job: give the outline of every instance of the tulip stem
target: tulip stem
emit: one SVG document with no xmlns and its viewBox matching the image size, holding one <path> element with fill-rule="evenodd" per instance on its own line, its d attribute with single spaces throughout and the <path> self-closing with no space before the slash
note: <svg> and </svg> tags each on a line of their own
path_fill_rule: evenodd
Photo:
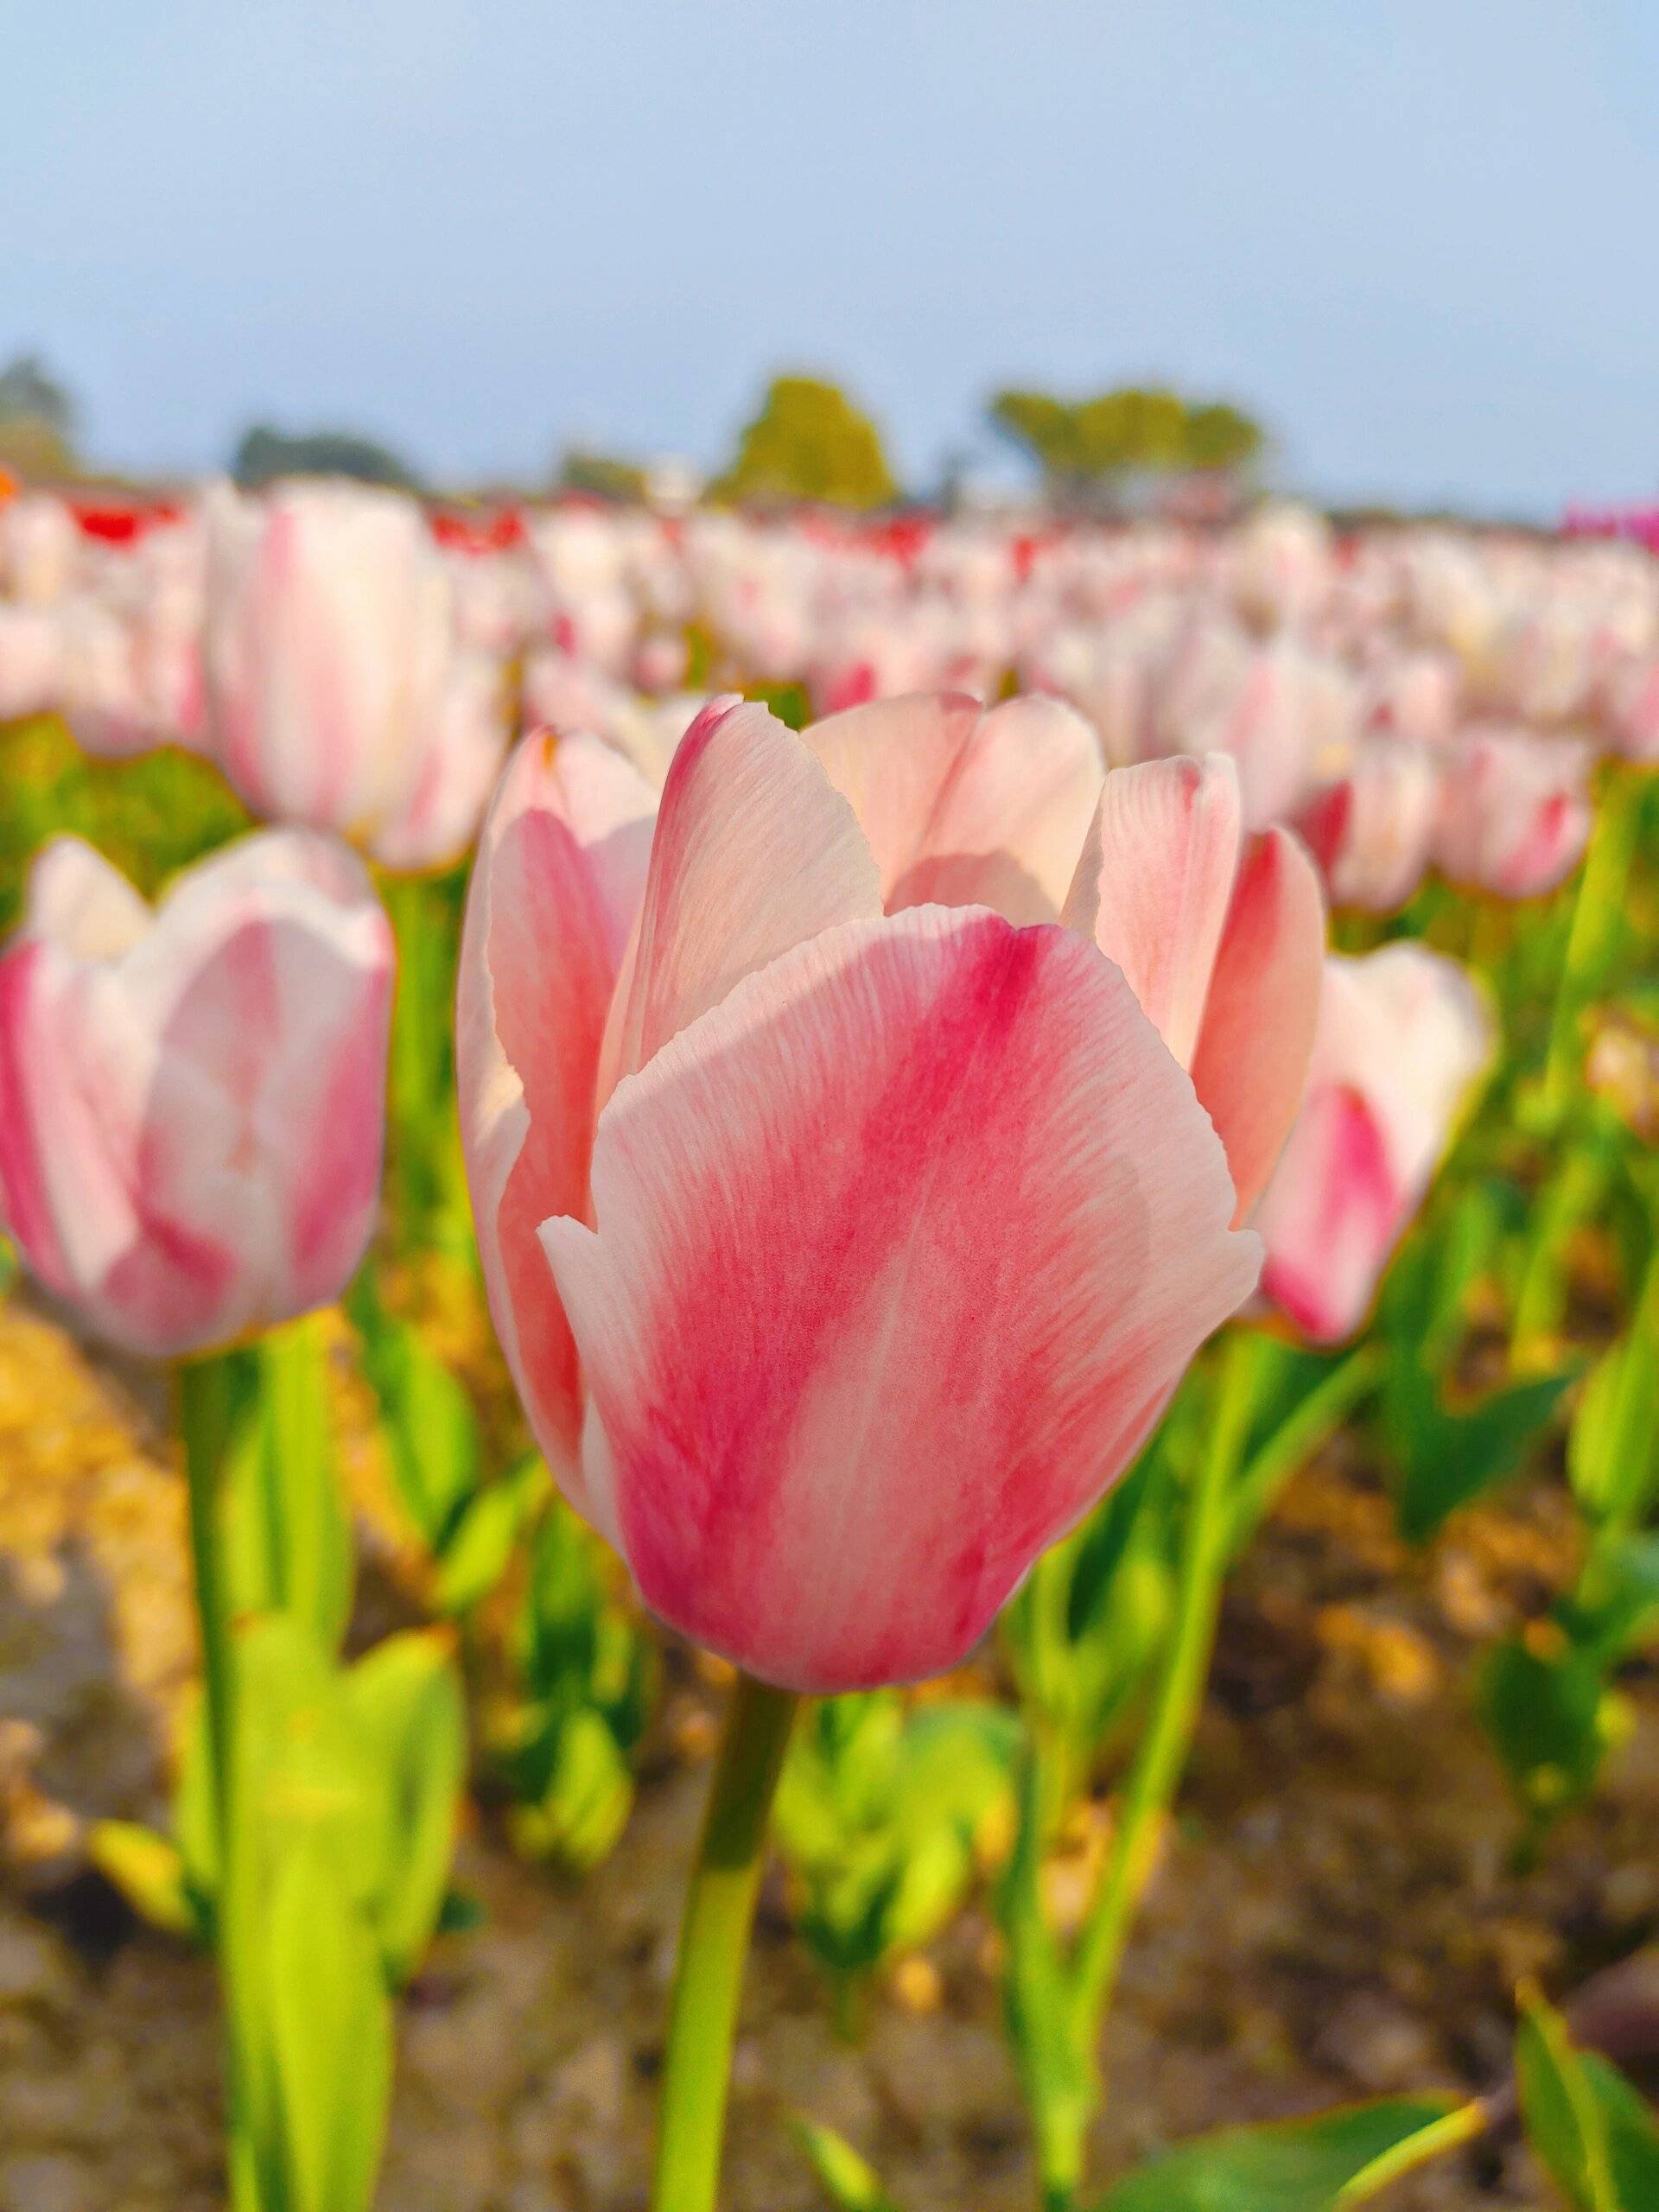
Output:
<svg viewBox="0 0 1659 2212">
<path fill-rule="evenodd" d="M 213 1903 L 214 1941 L 226 2006 L 224 2061 L 231 2204 L 239 2212 L 257 2212 L 259 2196 L 248 2136 L 231 1982 L 232 1873 L 233 1857 L 233 1762 L 236 1727 L 232 1602 L 221 1537 L 219 1514 L 221 1477 L 236 1408 L 231 1360 L 219 1353 L 181 1362 L 176 1369 L 179 1421 L 185 1462 L 194 1596 L 201 1653 L 202 1692 L 210 1776 L 216 1885 Z"/>
<path fill-rule="evenodd" d="M 1097 2024 L 1109 2005 L 1133 1918 L 1154 1870 L 1166 1814 L 1180 1781 L 1200 1711 L 1211 1657 L 1233 1533 L 1231 1488 L 1243 1458 L 1255 1398 L 1256 1347 L 1249 1330 L 1236 1329 L 1224 1348 L 1211 1427 L 1189 1503 L 1173 1637 L 1147 1724 L 1128 1784 L 1113 1846 L 1077 1950 L 1078 1991 L 1087 2018 Z"/>
<path fill-rule="evenodd" d="M 656 2212 L 711 2212 L 715 2205 L 734 2033 L 760 1878 L 767 1819 L 798 1703 L 797 1696 L 739 1675 L 733 1694 L 686 1904 L 672 1998 L 662 2090 L 653 2205 Z"/>
<path fill-rule="evenodd" d="M 230 1364 L 222 1356 L 212 1355 L 180 1363 L 177 1370 L 179 1418 L 186 1470 L 194 1595 L 199 1628 L 207 1735 L 210 1756 L 217 1858 L 221 1877 L 228 1855 L 234 1714 L 230 1599 L 219 1528 L 219 1478 L 232 1417 Z"/>
<path fill-rule="evenodd" d="M 1567 947 L 1553 1010 L 1544 1086 L 1545 1103 L 1556 1122 L 1565 1115 L 1579 1063 L 1581 1020 L 1601 983 L 1623 923 L 1626 887 L 1635 856 L 1642 817 L 1641 789 L 1636 779 L 1612 772 L 1605 779 L 1590 845 L 1573 903 Z"/>
</svg>

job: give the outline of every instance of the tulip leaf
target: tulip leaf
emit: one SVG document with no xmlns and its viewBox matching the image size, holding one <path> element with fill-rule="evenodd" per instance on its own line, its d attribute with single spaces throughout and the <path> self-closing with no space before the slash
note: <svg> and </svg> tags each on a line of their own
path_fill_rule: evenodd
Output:
<svg viewBox="0 0 1659 2212">
<path fill-rule="evenodd" d="M 392 2056 L 391 2008 L 376 1944 L 322 1837 L 302 1839 L 278 1866 L 267 1907 L 264 2029 L 281 2135 L 280 2164 L 287 2184 L 283 2201 L 288 2212 L 366 2212 L 373 2196 L 390 2101 Z"/>
<path fill-rule="evenodd" d="M 407 1631 L 385 1640 L 351 1669 L 343 1686 L 350 1710 L 365 1740 L 365 1759 L 379 1782 L 378 1877 L 374 1888 L 374 1914 L 388 1977 L 400 1986 L 416 1968 L 435 1928 L 446 1892 L 467 1760 L 466 1711 L 447 1631 Z"/>
<path fill-rule="evenodd" d="M 439 1609 L 454 1618 L 468 1612 L 497 1586 L 510 1563 L 531 1514 L 547 1494 L 550 1480 L 540 1459 L 531 1457 L 507 1475 L 482 1485 L 463 1503 L 437 1566 L 434 1592 Z"/>
<path fill-rule="evenodd" d="M 429 1348 L 417 1328 L 386 1315 L 365 1269 L 353 1289 L 350 1311 L 362 1338 L 365 1370 L 380 1404 L 384 1433 L 398 1493 L 416 1529 L 434 1554 L 443 1553 L 480 1483 L 483 1446 L 476 1412 L 464 1387 Z"/>
<path fill-rule="evenodd" d="M 1386 2100 L 1338 2109 L 1306 2120 L 1227 2129 L 1180 2145 L 1155 2157 L 1119 2182 L 1095 2208 L 1095 2212 L 1342 2212 L 1367 2202 L 1399 2177 L 1473 2137 L 1484 2124 L 1481 2107 L 1438 2096 Z"/>
<path fill-rule="evenodd" d="M 1433 1535 L 1453 1510 L 1468 1503 L 1497 1482 L 1522 1471 L 1529 1447 L 1549 1424 L 1576 1372 L 1574 1369 L 1505 1386 L 1465 1412 L 1447 1413 L 1427 1388 L 1414 1395 L 1405 1424 L 1390 1426 L 1389 1441 L 1403 1462 L 1403 1482 L 1396 1502 L 1401 1530 L 1409 1541 L 1422 1542 Z M 1402 1401 L 1397 1391 L 1393 1401 L 1396 1413 Z"/>
<path fill-rule="evenodd" d="M 1526 1999 L 1516 2038 L 1516 2078 L 1522 2114 L 1532 2148 L 1575 2212 L 1646 2212 L 1659 2202 L 1659 2128 L 1647 2103 L 1624 2075 L 1600 2056 L 1575 2050 L 1562 2018 L 1534 1993 Z"/>
<path fill-rule="evenodd" d="M 1568 1471 L 1575 1498 L 1586 1517 L 1598 1524 L 1629 1529 L 1639 1522 L 1659 1494 L 1659 1360 L 1654 1347 L 1659 1340 L 1659 1259 L 1649 1269 L 1643 1293 L 1630 1329 L 1603 1357 L 1590 1376 L 1576 1411 L 1569 1440 Z"/>
<path fill-rule="evenodd" d="M 96 1824 L 90 1835 L 90 1852 L 93 1862 L 145 1921 L 165 1932 L 200 1942 L 209 1933 L 201 1910 L 188 1878 L 182 1853 L 172 1841 L 138 1824 L 106 1819 Z"/>
<path fill-rule="evenodd" d="M 798 2113 L 791 2120 L 791 2131 L 836 2212 L 898 2212 L 896 2202 L 886 2190 L 874 2171 L 837 2132 Z"/>
<path fill-rule="evenodd" d="M 1548 1630 L 1531 1643 L 1516 1637 L 1499 1643 L 1488 1656 L 1481 1670 L 1477 1694 L 1479 1714 L 1521 1802 L 1535 1820 L 1546 1820 L 1589 1794 L 1608 1741 L 1605 1689 L 1599 1669 L 1590 1655 Z"/>
</svg>

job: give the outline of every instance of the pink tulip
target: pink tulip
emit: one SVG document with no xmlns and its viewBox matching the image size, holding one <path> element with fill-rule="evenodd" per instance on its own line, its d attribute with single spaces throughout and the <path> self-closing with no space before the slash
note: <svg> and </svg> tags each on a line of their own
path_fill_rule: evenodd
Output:
<svg viewBox="0 0 1659 2212">
<path fill-rule="evenodd" d="M 188 871 L 152 911 L 96 851 L 72 837 L 54 841 L 35 861 L 23 927 L 0 958 L 0 1215 L 34 1272 L 101 1337 L 143 1357 L 194 1354 L 331 1300 L 354 1270 L 372 1229 L 378 1186 L 392 957 L 390 930 L 359 861 L 329 841 L 304 832 L 270 832 L 246 839 Z"/>
<path fill-rule="evenodd" d="M 1336 1341 L 1363 1323 L 1385 1265 L 1421 1201 L 1470 1088 L 1489 1063 L 1494 1043 L 1491 1016 L 1474 984 L 1457 964 L 1413 943 L 1400 941 L 1362 958 L 1328 957 L 1306 1103 L 1255 1218 L 1268 1249 L 1262 1288 L 1303 1334 L 1318 1342 Z"/>
<path fill-rule="evenodd" d="M 1584 851 L 1592 823 L 1592 804 L 1587 787 L 1589 757 L 1585 747 L 1565 740 L 1537 736 L 1522 730 L 1491 729 L 1467 734 L 1454 747 L 1446 769 L 1435 841 L 1435 861 L 1452 882 L 1510 899 L 1530 898 L 1552 889 L 1571 873 Z"/>
<path fill-rule="evenodd" d="M 0 722 L 49 711 L 57 702 L 61 683 L 61 642 L 60 625 L 54 610 L 35 605 L 0 602 Z"/>
<path fill-rule="evenodd" d="M 211 746 L 230 780 L 254 810 L 270 817 L 337 831 L 398 868 L 436 867 L 457 859 L 471 840 L 505 745 L 505 719 L 493 702 L 493 664 L 456 645 L 452 586 L 445 561 L 413 502 L 391 493 L 327 482 L 282 486 L 257 502 L 226 494 L 210 501 L 204 664 Z"/>
<path fill-rule="evenodd" d="M 534 1429 L 574 1503 L 622 1552 L 647 1602 L 673 1626 L 775 1683 L 824 1691 L 934 1674 L 961 1658 L 1029 1565 L 1128 1464 L 1200 1341 L 1248 1295 L 1256 1262 L 1223 1148 L 1188 1077 L 1090 931 L 1054 926 L 1088 836 L 1102 782 L 1091 733 L 1055 702 L 1021 699 L 986 715 L 969 699 L 887 701 L 792 734 L 761 708 L 718 701 L 698 716 L 676 751 L 660 802 L 631 765 L 594 738 L 531 736 L 512 759 L 483 832 L 462 950 L 458 1054 L 468 1170 L 493 1313 Z M 1294 900 L 1288 840 L 1268 841 L 1234 888 L 1225 835 L 1180 799 L 1154 809 L 1170 864 L 1192 847 L 1195 923 L 1166 966 L 1149 957 L 1136 988 L 1191 1027 L 1199 966 L 1211 973 L 1195 1053 L 1248 1160 L 1266 1144 L 1281 1086 L 1253 1071 L 1252 974 L 1295 971 L 1277 945 Z M 1112 807 L 1096 845 L 1113 845 L 1124 809 Z M 1269 1053 L 1295 1022 L 1266 1016 Z"/>
<path fill-rule="evenodd" d="M 1441 770 L 1440 760 L 1427 747 L 1381 736 L 1357 744 L 1343 773 L 1324 788 L 1303 810 L 1296 825 L 1318 861 L 1334 906 L 1387 913 L 1402 906 L 1417 889 L 1426 874 L 1439 815 Z"/>
</svg>

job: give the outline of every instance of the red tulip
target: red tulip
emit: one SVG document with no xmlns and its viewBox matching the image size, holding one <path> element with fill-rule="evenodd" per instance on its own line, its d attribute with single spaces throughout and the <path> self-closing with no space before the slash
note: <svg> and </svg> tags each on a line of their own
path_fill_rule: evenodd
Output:
<svg viewBox="0 0 1659 2212">
<path fill-rule="evenodd" d="M 359 863 L 340 847 L 305 832 L 272 832 L 246 839 L 188 872 L 152 912 L 123 877 L 79 840 L 56 840 L 35 861 L 24 925 L 0 958 L 0 1216 L 34 1272 L 104 1338 L 145 1357 L 193 1354 L 328 1301 L 355 1269 L 372 1228 L 378 1186 L 392 958 L 389 925 Z"/>
<path fill-rule="evenodd" d="M 1088 728 L 1052 702 L 885 702 L 793 735 L 761 708 L 720 701 L 699 716 L 675 753 L 655 823 L 650 786 L 598 740 L 530 738 L 513 757 L 486 825 L 463 941 L 459 1038 L 463 1129 L 492 1309 L 534 1427 L 575 1503 L 623 1552 L 647 1601 L 671 1624 L 772 1682 L 824 1691 L 930 1675 L 959 1660 L 1029 1565 L 1128 1464 L 1200 1341 L 1247 1296 L 1256 1267 L 1224 1153 L 1192 1085 L 1118 969 L 1080 929 L 1055 926 L 1102 780 Z M 1224 910 L 1195 1063 L 1254 1050 L 1242 1023 L 1249 963 L 1279 969 L 1286 845 L 1269 841 Z M 1224 1090 L 1252 1158 L 1272 1083 Z"/>
</svg>

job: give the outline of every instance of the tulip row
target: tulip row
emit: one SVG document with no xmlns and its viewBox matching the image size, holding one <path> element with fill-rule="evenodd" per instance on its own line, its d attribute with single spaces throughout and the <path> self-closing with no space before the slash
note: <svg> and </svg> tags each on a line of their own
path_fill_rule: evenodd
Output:
<svg viewBox="0 0 1659 2212">
<path fill-rule="evenodd" d="M 458 1129 L 490 1309 L 537 1445 L 657 1617 L 742 1670 L 695 1872 L 664 2073 L 659 2204 L 711 2204 L 742 1943 L 796 1697 L 856 1693 L 818 1708 L 779 1800 L 809 1941 L 844 1991 L 896 1948 L 921 1942 L 973 1878 L 972 1838 L 1001 1804 L 1016 1838 L 1003 1889 L 1012 2031 L 1052 2206 L 1080 2188 L 1100 2023 L 1161 1824 L 1178 1786 L 1230 1561 L 1280 1483 L 1364 1397 L 1399 1471 L 1402 1522 L 1422 1535 L 1482 1482 L 1509 1471 L 1559 1401 L 1567 1372 L 1523 1376 L 1471 1407 L 1453 1371 L 1469 1296 L 1502 1238 L 1525 1247 L 1526 1332 L 1553 1338 L 1569 1292 L 1569 1237 L 1598 1200 L 1517 1230 L 1486 1206 L 1494 1148 L 1528 1118 L 1553 1192 L 1585 1151 L 1584 1020 L 1620 982 L 1645 790 L 1617 780 L 1568 913 L 1566 982 L 1535 1083 L 1512 1052 L 1392 1288 L 1375 1345 L 1315 1356 L 1363 1325 L 1391 1256 L 1492 1062 L 1495 1002 L 1514 1039 L 1538 932 L 1512 912 L 1455 944 L 1466 903 L 1429 886 L 1405 920 L 1471 956 L 1489 981 L 1364 918 L 1326 954 L 1319 874 L 1299 838 L 1262 811 L 1261 757 L 1235 716 L 1196 758 L 1050 696 L 954 693 L 843 705 L 798 732 L 756 701 L 661 709 L 653 764 L 636 732 L 529 736 L 497 775 L 506 722 L 448 752 L 462 638 L 457 564 L 524 580 L 535 531 L 459 544 L 406 502 L 320 491 L 206 502 L 121 542 L 76 524 L 70 563 L 124 560 L 171 531 L 207 539 L 195 734 L 254 810 L 289 823 L 202 861 L 153 911 L 86 845 L 49 845 L 31 875 L 23 926 L 0 960 L 0 1208 L 33 1272 L 94 1334 L 181 1363 L 205 1663 L 205 1743 L 187 1777 L 174 1860 L 129 1836 L 105 1851 L 217 1944 L 228 2001 L 232 2169 L 240 2204 L 342 2212 L 367 2201 L 383 2113 L 387 1991 L 410 1970 L 442 1907 L 461 1756 L 449 1662 L 429 1637 L 341 1669 L 348 1556 L 298 1316 L 336 1299 L 375 1224 L 390 1058 L 399 1206 L 442 1217 Z M 370 1277 L 351 1306 L 410 1512 L 463 1611 L 527 1535 L 524 1694 L 505 1731 L 523 1834 L 575 1863 L 600 1855 L 625 1815 L 649 1648 L 610 1602 L 532 1464 L 486 1476 L 461 1398 L 414 1333 L 389 1319 Z M 1455 737 L 1433 844 L 1452 879 L 1514 894 L 1541 889 L 1573 865 L 1590 823 L 1584 759 L 1559 734 Z M 1217 552 L 1181 540 L 1129 548 L 1143 588 L 1091 621 L 1100 640 L 1134 626 L 1167 584 L 1213 636 L 1218 594 L 1257 677 L 1264 621 L 1326 625 L 1330 644 L 1411 547 L 1344 559 L 1276 518 Z M 758 543 L 971 605 L 971 553 L 1045 573 L 1081 625 L 1125 543 L 1081 533 L 1027 549 L 705 519 L 737 575 Z M 1627 1471 L 1645 1367 L 1628 1346 L 1585 1402 L 1580 1496 L 1610 1531 L 1563 1635 L 1580 1620 L 1599 1686 L 1649 1618 L 1625 1599 L 1651 1486 Z M 1414 890 L 1386 795 L 1443 741 L 1370 730 L 1341 778 L 1282 781 L 1335 894 L 1391 906 Z M 394 868 L 449 856 L 488 796 L 460 950 L 454 1105 L 434 980 L 434 886 L 388 883 L 405 966 L 393 1023 L 393 934 L 343 831 Z M 1141 1700 L 1117 1842 L 1075 1939 L 1063 1941 L 1043 1904 L 1041 1866 Z M 886 1688 L 957 1667 L 1017 1590 L 1003 1635 L 1027 1712 L 1023 1749 L 998 1716 L 932 1706 L 909 1718 Z M 550 657 L 606 673 L 574 628 L 583 546 L 662 548 L 682 575 L 703 521 L 575 513 Z M 351 1769 L 352 1822 L 279 1821 L 296 1700 Z M 664 638 L 766 668 L 738 592 L 723 632 L 706 625 L 712 593 L 654 609 Z M 330 2050 L 378 2052 L 355 2106 L 313 2094 Z M 300 1926 L 330 1929 L 327 2002 L 294 1987 Z M 1314 691 L 1285 721 L 1305 760 L 1324 741 Z M 1503 1746 L 1516 1693 L 1496 1661 L 1488 1706 Z M 1260 1287 L 1257 1321 L 1193 1364 Z"/>
</svg>

